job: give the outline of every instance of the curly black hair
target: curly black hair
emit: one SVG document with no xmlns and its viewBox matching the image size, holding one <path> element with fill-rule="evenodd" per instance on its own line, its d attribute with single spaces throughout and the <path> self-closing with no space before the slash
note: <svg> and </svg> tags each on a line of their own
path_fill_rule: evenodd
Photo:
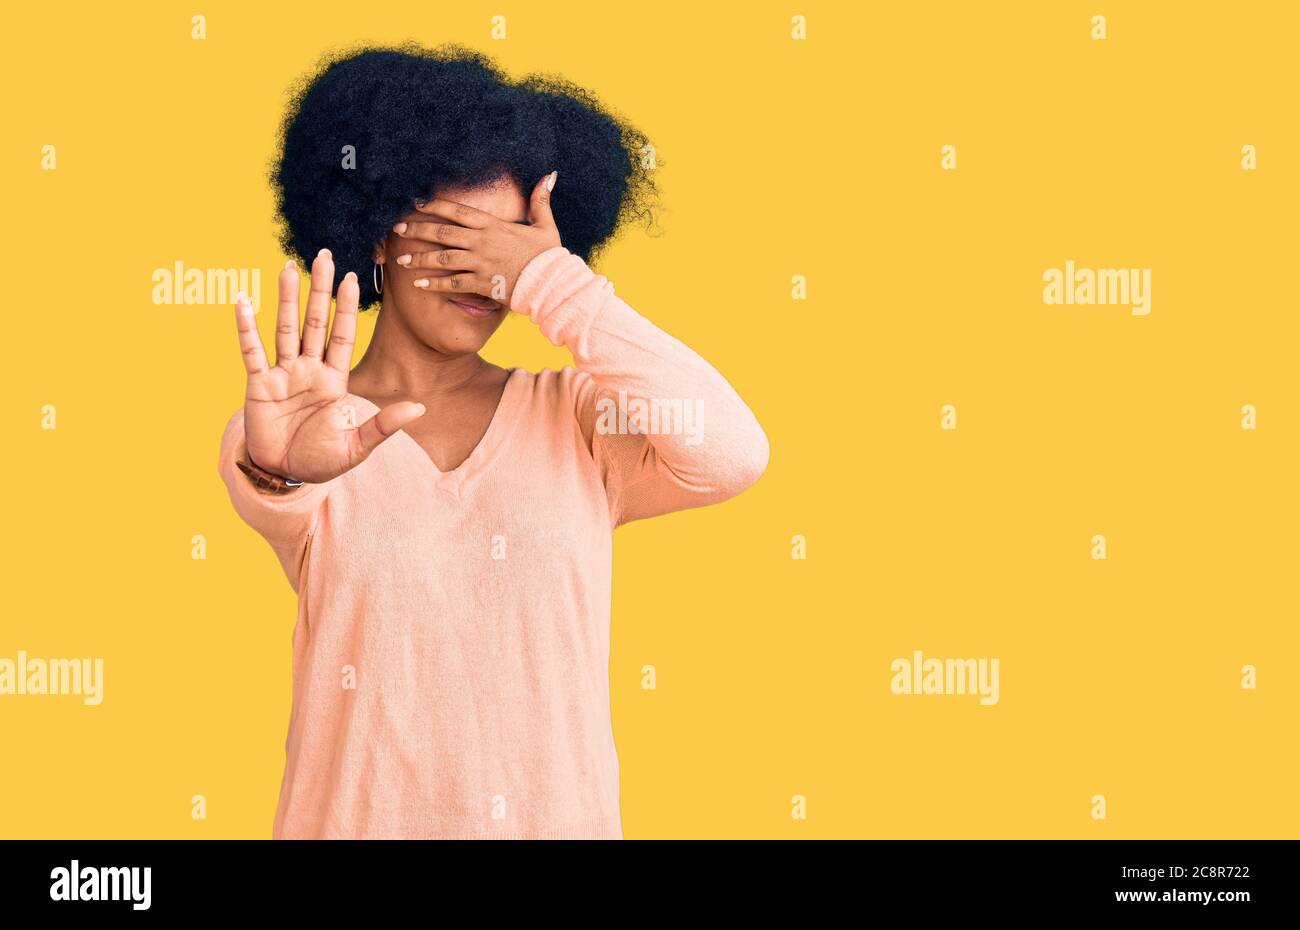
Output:
<svg viewBox="0 0 1300 930">
<path fill-rule="evenodd" d="M 363 309 L 380 300 L 372 284 L 372 251 L 401 216 L 445 187 L 473 187 L 509 176 L 528 197 L 542 176 L 558 168 L 559 180 L 550 205 L 564 245 L 590 263 L 622 223 L 635 219 L 650 227 L 656 187 L 642 154 L 649 151 L 647 138 L 588 91 L 556 75 L 535 75 L 512 82 L 487 56 L 467 48 L 448 44 L 435 49 L 411 44 L 393 47 L 364 47 L 326 56 L 316 71 L 293 88 L 271 176 L 281 223 L 280 242 L 286 253 L 308 262 L 322 247 L 332 250 L 338 283 L 349 270 L 357 273 Z"/>
</svg>

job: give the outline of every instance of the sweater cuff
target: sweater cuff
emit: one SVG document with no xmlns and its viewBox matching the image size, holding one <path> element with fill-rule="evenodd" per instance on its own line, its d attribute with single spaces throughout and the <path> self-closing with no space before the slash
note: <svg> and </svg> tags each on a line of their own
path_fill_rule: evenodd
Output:
<svg viewBox="0 0 1300 930">
<path fill-rule="evenodd" d="M 294 518 L 311 512 L 327 493 L 329 482 L 321 484 L 307 484 L 287 494 L 271 494 L 258 490 L 235 463 L 248 454 L 243 426 L 242 410 L 235 413 L 228 422 L 222 439 L 219 463 L 219 472 L 227 487 L 237 511 L 247 519 L 253 518 L 262 525 L 256 527 L 270 538 L 293 535 L 292 529 L 280 533 L 281 522 L 292 522 Z"/>
<path fill-rule="evenodd" d="M 562 246 L 555 246 L 535 256 L 525 267 L 517 281 L 511 301 L 512 310 L 528 316 L 554 345 L 572 347 L 581 337 L 613 291 L 613 286 L 606 278 L 593 272 L 581 258 Z"/>
</svg>

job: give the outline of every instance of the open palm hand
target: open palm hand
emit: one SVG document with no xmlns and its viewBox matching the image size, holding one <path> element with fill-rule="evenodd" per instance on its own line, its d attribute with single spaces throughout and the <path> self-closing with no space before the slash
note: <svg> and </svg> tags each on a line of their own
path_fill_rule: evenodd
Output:
<svg viewBox="0 0 1300 930">
<path fill-rule="evenodd" d="M 256 326 L 253 308 L 242 294 L 237 300 L 237 329 L 248 378 L 244 411 L 244 425 L 248 454 L 254 464 L 266 471 L 305 482 L 322 483 L 340 475 L 364 461 L 380 443 L 425 413 L 423 405 L 410 402 L 393 403 L 359 425 L 347 391 L 355 334 L 360 287 L 351 271 L 339 285 L 332 331 L 326 341 L 334 268 L 331 254 L 323 249 L 313 263 L 307 309 L 299 337 L 299 273 L 291 261 L 280 274 L 275 366 L 270 366 Z"/>
</svg>

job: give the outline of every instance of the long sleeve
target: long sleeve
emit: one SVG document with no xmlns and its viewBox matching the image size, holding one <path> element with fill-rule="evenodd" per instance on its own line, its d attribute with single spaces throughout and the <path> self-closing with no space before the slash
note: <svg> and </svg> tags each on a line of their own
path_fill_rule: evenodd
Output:
<svg viewBox="0 0 1300 930">
<path fill-rule="evenodd" d="M 303 556 L 321 506 L 327 495 L 331 482 L 303 487 L 289 494 L 273 495 L 259 491 L 235 464 L 246 453 L 242 408 L 232 416 L 225 429 L 220 446 L 219 472 L 227 487 L 234 508 L 243 520 L 267 540 L 277 555 L 294 590 L 298 589 Z"/>
<path fill-rule="evenodd" d="M 552 343 L 569 349 L 582 376 L 576 381 L 575 414 L 605 483 L 613 525 L 726 500 L 751 486 L 765 470 L 769 455 L 768 439 L 750 409 L 721 375 L 694 351 L 644 318 L 614 293 L 613 285 L 561 245 L 535 256 L 520 275 L 512 300 L 512 309 L 529 316 Z"/>
</svg>

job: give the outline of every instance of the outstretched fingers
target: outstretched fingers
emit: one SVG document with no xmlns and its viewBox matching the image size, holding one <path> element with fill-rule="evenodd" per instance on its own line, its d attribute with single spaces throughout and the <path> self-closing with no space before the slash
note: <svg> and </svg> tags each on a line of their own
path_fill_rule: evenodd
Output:
<svg viewBox="0 0 1300 930">
<path fill-rule="evenodd" d="M 416 402 L 402 401 L 385 407 L 361 425 L 356 432 L 356 441 L 353 452 L 354 465 L 365 459 L 384 441 L 425 414 L 425 406 Z"/>
<path fill-rule="evenodd" d="M 279 290 L 276 337 L 276 364 L 298 357 L 300 346 L 299 323 L 299 275 L 295 261 L 289 260 L 279 275 Z"/>
<path fill-rule="evenodd" d="M 328 344 L 325 355 L 326 364 L 346 375 L 350 371 L 354 345 L 359 297 L 359 286 L 355 272 L 347 272 L 338 289 L 335 312 Z"/>
<path fill-rule="evenodd" d="M 267 357 L 256 324 L 254 308 L 246 295 L 241 291 L 236 297 L 236 321 L 240 347 L 247 373 L 251 376 L 260 374 L 268 369 Z"/>
<path fill-rule="evenodd" d="M 311 285 L 303 327 L 301 355 L 319 359 L 323 359 L 335 269 L 330 251 L 322 248 L 312 264 Z"/>
</svg>

